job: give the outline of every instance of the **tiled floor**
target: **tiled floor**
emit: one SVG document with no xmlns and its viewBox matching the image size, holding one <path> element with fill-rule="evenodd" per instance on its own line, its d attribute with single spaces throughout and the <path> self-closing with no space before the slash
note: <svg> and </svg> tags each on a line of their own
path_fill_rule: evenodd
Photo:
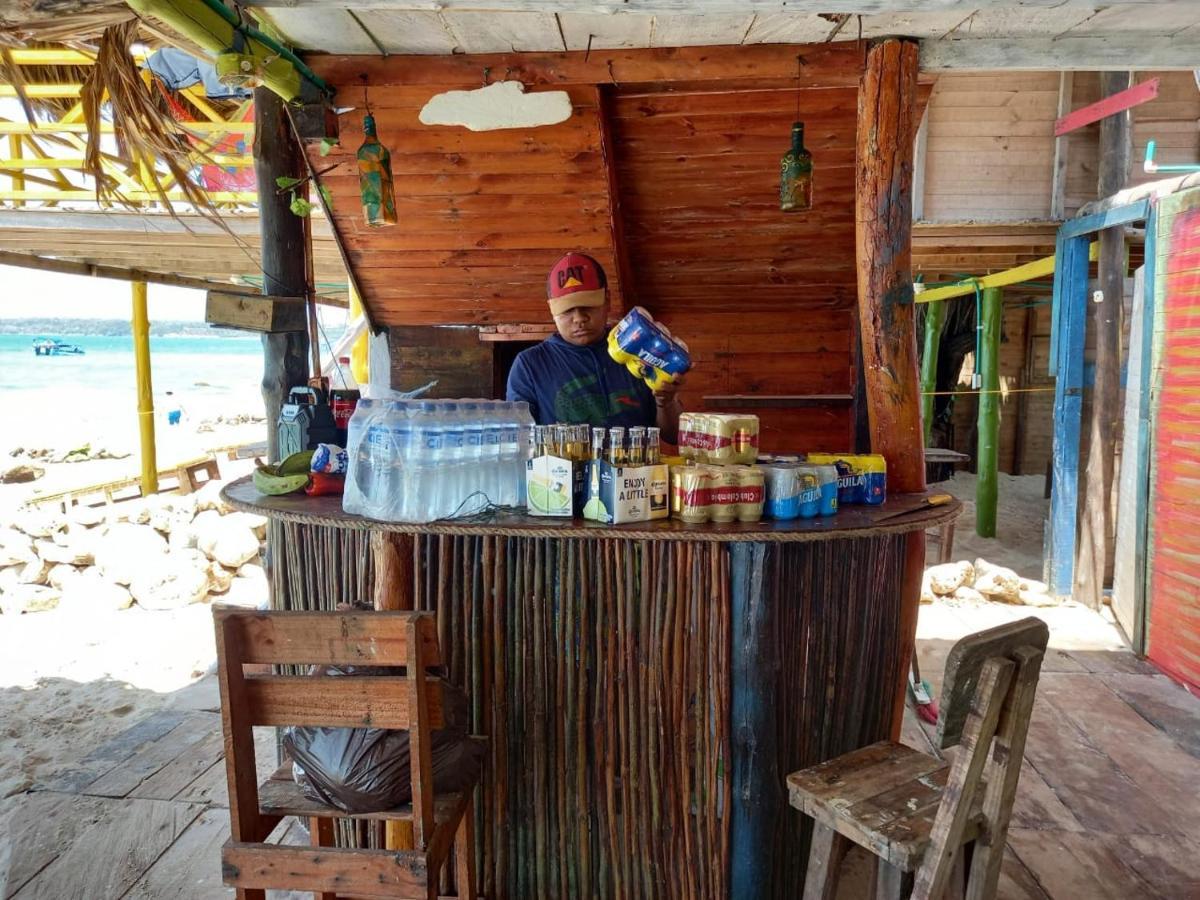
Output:
<svg viewBox="0 0 1200 900">
<path fill-rule="evenodd" d="M 1116 632 L 1098 615 L 1074 606 L 1036 612 L 1051 624 L 1051 649 L 1044 664 L 999 894 L 1009 900 L 1118 900 L 1200 898 L 1200 702 L 1124 650 Z M 217 857 L 227 832 L 225 783 L 215 691 L 210 677 L 187 691 L 171 709 L 154 714 L 36 791 L 22 796 L 0 828 L 0 900 L 150 898 L 202 900 L 232 896 L 221 884 Z M 923 675 L 938 687 L 947 649 L 962 635 L 1028 614 L 1027 609 L 993 605 L 971 608 L 936 605 L 921 609 L 918 648 Z M 865 864 L 852 859 L 842 898 L 865 897 Z M 910 712 L 903 734 L 909 744 L 931 752 L 928 736 Z M 260 758 L 273 760 L 272 735 L 266 733 Z M 303 836 L 294 828 L 283 839 L 298 840 Z"/>
</svg>

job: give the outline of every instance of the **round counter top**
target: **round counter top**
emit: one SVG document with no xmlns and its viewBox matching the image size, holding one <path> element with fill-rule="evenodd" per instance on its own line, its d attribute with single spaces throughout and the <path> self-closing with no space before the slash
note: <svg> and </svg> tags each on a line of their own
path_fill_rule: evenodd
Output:
<svg viewBox="0 0 1200 900">
<path fill-rule="evenodd" d="M 928 506 L 928 500 L 935 492 L 892 495 L 882 506 L 843 506 L 836 516 L 778 521 L 691 524 L 672 518 L 645 522 L 611 525 L 580 519 L 537 517 L 513 510 L 499 510 L 474 516 L 419 524 L 377 521 L 342 511 L 340 495 L 311 497 L 301 492 L 272 497 L 258 493 L 249 475 L 229 483 L 222 491 L 222 497 L 236 509 L 286 521 L 337 528 L 415 534 L 495 534 L 524 537 L 605 538 L 632 540 L 725 542 L 795 542 L 854 539 L 904 533 L 936 527 L 955 520 L 963 508 L 960 501 L 953 498 L 938 506 Z"/>
</svg>

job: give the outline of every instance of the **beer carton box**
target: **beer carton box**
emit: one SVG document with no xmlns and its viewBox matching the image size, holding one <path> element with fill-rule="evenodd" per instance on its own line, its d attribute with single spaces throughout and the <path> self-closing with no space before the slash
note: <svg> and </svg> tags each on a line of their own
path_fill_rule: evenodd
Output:
<svg viewBox="0 0 1200 900">
<path fill-rule="evenodd" d="M 585 504 L 583 514 L 585 518 L 610 524 L 619 524 L 667 518 L 669 513 L 669 468 L 665 464 L 631 467 L 616 466 L 606 461 L 594 461 L 588 466 Z"/>
<path fill-rule="evenodd" d="M 584 501 L 586 464 L 550 455 L 544 455 L 527 461 L 526 481 L 527 513 L 533 516 L 558 517 L 568 518 L 581 515 Z"/>
</svg>

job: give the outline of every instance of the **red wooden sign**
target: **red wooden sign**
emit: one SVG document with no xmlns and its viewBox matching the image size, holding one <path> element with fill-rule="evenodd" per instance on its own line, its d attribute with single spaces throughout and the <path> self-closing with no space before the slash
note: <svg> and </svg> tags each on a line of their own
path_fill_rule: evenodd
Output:
<svg viewBox="0 0 1200 900">
<path fill-rule="evenodd" d="M 1119 112 L 1126 110 L 1157 97 L 1159 85 L 1159 78 L 1153 78 L 1061 117 L 1055 123 L 1055 137 L 1060 136 Z"/>
</svg>

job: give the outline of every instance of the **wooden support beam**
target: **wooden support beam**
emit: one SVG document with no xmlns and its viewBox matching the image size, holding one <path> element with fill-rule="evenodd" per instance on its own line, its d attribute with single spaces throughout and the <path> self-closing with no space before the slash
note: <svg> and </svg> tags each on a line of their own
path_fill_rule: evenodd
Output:
<svg viewBox="0 0 1200 900">
<path fill-rule="evenodd" d="M 4 265 L 90 277 L 106 278 L 125 281 L 135 281 L 204 290 L 213 287 L 214 282 L 205 279 L 137 269 L 44 257 L 31 254 L 7 251 L 0 251 L 0 265 Z"/>
<path fill-rule="evenodd" d="M 1060 321 L 1051 342 L 1053 352 L 1056 341 L 1058 361 L 1055 382 L 1054 431 L 1051 507 L 1046 544 L 1045 579 L 1053 596 L 1070 595 L 1075 555 L 1078 495 L 1079 441 L 1083 383 L 1083 359 L 1086 325 L 1088 264 L 1085 237 L 1059 238 L 1059 264 L 1055 270 L 1055 308 Z"/>
<path fill-rule="evenodd" d="M 141 484 L 142 495 L 148 497 L 158 492 L 158 485 L 150 347 L 149 341 L 148 292 L 146 282 L 136 281 L 132 283 L 132 309 L 131 326 L 135 355 L 135 366 L 140 444 Z"/>
<path fill-rule="evenodd" d="M 215 290 L 209 290 L 206 299 L 206 323 L 216 326 L 267 333 L 304 331 L 307 323 L 305 299 L 301 297 L 283 297 L 261 296 Z"/>
<path fill-rule="evenodd" d="M 954 284 L 925 290 L 915 296 L 915 303 L 927 303 L 964 296 L 973 295 L 977 287 L 983 289 L 1010 286 L 1023 282 L 1044 278 L 1055 272 L 1056 256 L 1049 256 L 1014 268 Z M 1097 245 L 1092 243 L 1089 247 L 1089 259 L 1094 260 L 1098 251 Z"/>
<path fill-rule="evenodd" d="M 304 297 L 308 291 L 306 257 L 310 250 L 305 241 L 304 220 L 290 211 L 288 197 L 272 189 L 261 191 L 259 203 L 262 267 L 264 273 L 263 294 L 271 296 Z M 257 180 L 260 185 L 274 186 L 278 177 L 305 178 L 305 163 L 301 150 L 294 138 L 284 102 L 269 89 L 255 89 L 255 131 L 254 153 Z M 308 335 L 304 330 L 263 334 L 264 372 L 262 387 L 268 426 L 268 452 L 271 460 L 278 460 L 279 450 L 275 425 L 290 388 L 307 385 L 308 374 Z"/>
<path fill-rule="evenodd" d="M 913 221 L 921 221 L 924 217 L 924 208 L 927 156 L 929 109 L 927 104 L 922 115 L 915 139 L 913 171 Z"/>
<path fill-rule="evenodd" d="M 1090 303 L 1096 347 L 1095 372 L 1089 428 L 1090 440 L 1085 477 L 1079 548 L 1074 581 L 1074 599 L 1096 610 L 1102 605 L 1107 557 L 1107 542 L 1117 434 L 1121 419 L 1120 398 L 1120 347 L 1124 284 L 1127 261 L 1123 226 L 1105 228 L 1100 234 L 1100 256 L 1098 266 L 1099 302 Z M 1098 195 L 1105 198 L 1123 189 L 1129 177 L 1132 149 L 1132 119 L 1128 107 L 1101 119 Z M 1107 98 L 1128 95 L 1133 73 L 1102 72 L 1101 87 Z"/>
<path fill-rule="evenodd" d="M 1060 35 L 1052 37 L 1006 38 L 943 38 L 922 41 L 921 66 L 922 72 L 1021 70 L 1094 70 L 1127 71 L 1131 69 L 1168 70 L 1193 70 L 1197 60 L 1195 38 L 1184 30 L 1176 36 L 1148 34 L 1132 29 L 1122 33 L 1087 36 Z"/>
<path fill-rule="evenodd" d="M 609 214 L 609 227 L 623 308 L 633 306 L 635 293 L 633 286 L 632 269 L 624 236 L 624 222 L 611 124 L 611 91 L 603 86 L 596 86 L 597 115 L 599 120 L 600 150 L 606 173 L 606 184 Z"/>
<path fill-rule="evenodd" d="M 1069 142 L 1067 136 L 1059 136 L 1055 139 L 1050 213 L 1050 217 L 1057 220 L 1065 218 L 1065 203 Z M 1060 77 L 1057 111 L 1057 117 L 1061 119 L 1072 111 L 1073 103 L 1073 72 L 1061 72 Z"/>
<path fill-rule="evenodd" d="M 899 493 L 925 490 L 925 479 L 911 266 L 912 196 L 912 158 L 916 126 L 918 50 L 914 42 L 889 39 L 870 48 L 859 93 L 856 194 L 856 243 L 858 266 L 858 304 L 872 449 L 887 459 L 889 485 Z"/>
<path fill-rule="evenodd" d="M 1160 79 L 1154 78 L 1109 95 L 1097 102 L 1060 116 L 1056 121 L 1054 132 L 1056 137 L 1062 136 L 1085 126 L 1133 108 L 1133 107 L 1157 98 Z M 1132 81 L 1132 76 L 1123 76 L 1119 73 L 1112 73 L 1126 83 Z M 1109 196 L 1102 192 L 1100 196 Z"/>
</svg>

